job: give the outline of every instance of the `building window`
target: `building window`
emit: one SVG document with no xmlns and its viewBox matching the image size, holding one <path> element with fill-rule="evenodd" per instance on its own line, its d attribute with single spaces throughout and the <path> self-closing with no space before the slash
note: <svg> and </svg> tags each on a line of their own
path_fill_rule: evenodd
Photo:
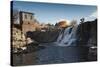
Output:
<svg viewBox="0 0 100 67">
<path fill-rule="evenodd" d="M 27 19 L 27 15 L 25 13 L 25 19 Z"/>
<path fill-rule="evenodd" d="M 32 21 L 32 14 L 30 18 Z"/>
</svg>

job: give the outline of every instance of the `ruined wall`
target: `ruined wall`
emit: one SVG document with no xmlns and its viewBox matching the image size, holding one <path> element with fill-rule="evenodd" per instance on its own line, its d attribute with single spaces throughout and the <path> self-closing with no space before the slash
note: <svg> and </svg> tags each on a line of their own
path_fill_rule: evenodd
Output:
<svg viewBox="0 0 100 67">
<path fill-rule="evenodd" d="M 18 48 L 22 47 L 26 45 L 25 39 L 25 35 L 23 34 L 22 34 L 21 30 L 20 30 L 16 28 L 12 28 L 13 32 L 12 30 L 12 47 L 14 48 Z"/>
<path fill-rule="evenodd" d="M 27 22 L 23 21 L 22 28 L 23 33 L 25 33 L 29 31 L 36 31 L 36 28 L 35 23 L 31 22 Z"/>
</svg>

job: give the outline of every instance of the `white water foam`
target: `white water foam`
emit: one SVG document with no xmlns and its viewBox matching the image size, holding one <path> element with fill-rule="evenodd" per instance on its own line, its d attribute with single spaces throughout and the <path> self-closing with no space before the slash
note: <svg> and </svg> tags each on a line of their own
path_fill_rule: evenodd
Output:
<svg viewBox="0 0 100 67">
<path fill-rule="evenodd" d="M 76 35 L 76 33 L 78 25 L 75 26 L 66 28 L 67 29 L 62 29 L 61 32 L 60 32 L 56 42 L 55 43 L 56 45 L 61 46 L 73 46 L 77 44 L 75 43 L 77 38 Z"/>
</svg>

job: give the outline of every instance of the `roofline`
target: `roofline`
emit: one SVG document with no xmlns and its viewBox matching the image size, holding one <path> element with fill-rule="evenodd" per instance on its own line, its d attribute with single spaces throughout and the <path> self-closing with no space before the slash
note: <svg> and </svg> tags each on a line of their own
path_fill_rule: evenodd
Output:
<svg viewBox="0 0 100 67">
<path fill-rule="evenodd" d="M 31 12 L 21 11 L 19 12 L 22 13 L 26 13 L 34 15 L 35 14 Z"/>
</svg>

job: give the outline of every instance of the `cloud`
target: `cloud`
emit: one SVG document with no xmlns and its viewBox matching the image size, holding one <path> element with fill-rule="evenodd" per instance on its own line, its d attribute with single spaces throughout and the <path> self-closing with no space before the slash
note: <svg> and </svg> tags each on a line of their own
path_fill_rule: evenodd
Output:
<svg viewBox="0 0 100 67">
<path fill-rule="evenodd" d="M 94 17 L 97 18 L 97 11 L 93 12 L 90 16 L 90 17 Z"/>
<path fill-rule="evenodd" d="M 86 22 L 87 21 L 91 21 L 97 18 L 97 11 L 95 11 L 92 13 L 87 17 L 85 17 Z"/>
</svg>

